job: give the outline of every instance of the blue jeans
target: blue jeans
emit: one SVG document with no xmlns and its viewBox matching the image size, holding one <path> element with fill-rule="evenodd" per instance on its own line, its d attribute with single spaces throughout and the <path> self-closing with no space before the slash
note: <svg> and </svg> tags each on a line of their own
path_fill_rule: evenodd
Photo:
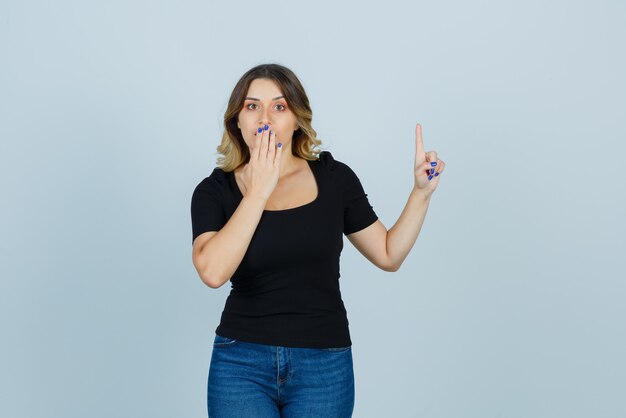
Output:
<svg viewBox="0 0 626 418">
<path fill-rule="evenodd" d="M 322 417 L 347 418 L 352 416 L 354 404 L 354 381 L 352 351 L 351 346 L 338 348 L 295 348 L 251 343 L 216 335 L 214 340 L 209 370 L 207 396 L 208 412 L 209 418 L 318 418 Z"/>
</svg>

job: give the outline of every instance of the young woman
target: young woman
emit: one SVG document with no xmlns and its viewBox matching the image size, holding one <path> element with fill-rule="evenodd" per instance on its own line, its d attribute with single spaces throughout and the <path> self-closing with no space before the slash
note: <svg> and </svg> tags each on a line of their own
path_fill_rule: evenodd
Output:
<svg viewBox="0 0 626 418">
<path fill-rule="evenodd" d="M 388 231 L 377 217 L 357 176 L 348 165 L 334 158 L 330 152 L 315 150 L 321 143 L 312 127 L 312 113 L 306 93 L 296 75 L 286 67 L 276 64 L 255 66 L 243 75 L 232 92 L 224 118 L 225 132 L 217 149 L 222 155 L 212 173 L 197 185 L 191 199 L 193 263 L 202 281 L 213 289 L 231 281 L 231 287 L 213 343 L 208 380 L 207 397 L 209 417 L 351 417 L 354 405 L 354 381 L 351 342 L 346 311 L 341 296 L 339 282 L 339 262 L 344 234 L 367 259 L 385 271 L 397 271 L 417 238 L 432 196 L 445 166 L 434 151 L 424 153 L 420 125 L 416 126 L 415 186 L 397 223 Z"/>
</svg>

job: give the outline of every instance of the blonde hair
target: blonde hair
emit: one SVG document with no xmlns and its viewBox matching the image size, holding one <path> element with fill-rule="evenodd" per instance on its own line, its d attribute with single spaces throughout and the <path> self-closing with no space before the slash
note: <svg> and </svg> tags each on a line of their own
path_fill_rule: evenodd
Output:
<svg viewBox="0 0 626 418">
<path fill-rule="evenodd" d="M 292 142 L 292 154 L 307 160 L 317 160 L 320 150 L 314 148 L 321 146 L 321 142 L 312 126 L 312 111 L 310 107 L 308 98 L 302 85 L 297 77 L 290 69 L 278 64 L 263 64 L 254 67 L 247 71 L 236 84 L 231 94 L 224 117 L 224 124 L 225 130 L 222 136 L 221 143 L 217 148 L 218 153 L 224 155 L 217 158 L 217 166 L 226 172 L 230 172 L 249 161 L 250 155 L 248 147 L 243 138 L 241 132 L 237 126 L 238 116 L 242 109 L 250 84 L 256 79 L 266 79 L 274 81 L 281 90 L 289 108 L 295 114 L 299 128 L 293 133 Z"/>
</svg>

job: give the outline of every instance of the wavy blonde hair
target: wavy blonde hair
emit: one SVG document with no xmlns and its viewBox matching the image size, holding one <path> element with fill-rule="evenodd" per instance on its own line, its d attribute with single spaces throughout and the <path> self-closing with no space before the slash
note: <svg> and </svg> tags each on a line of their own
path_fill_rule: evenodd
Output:
<svg viewBox="0 0 626 418">
<path fill-rule="evenodd" d="M 221 143 L 217 148 L 218 153 L 224 155 L 217 158 L 217 166 L 226 172 L 230 172 L 249 161 L 250 155 L 248 147 L 237 125 L 238 116 L 242 109 L 250 85 L 254 79 L 268 79 L 274 81 L 280 89 L 289 107 L 296 117 L 299 128 L 293 133 L 292 146 L 292 154 L 307 160 L 317 160 L 321 149 L 314 149 L 321 146 L 321 142 L 312 126 L 312 111 L 310 107 L 308 98 L 302 85 L 297 77 L 290 69 L 278 64 L 262 64 L 252 68 L 245 73 L 236 84 L 231 94 L 224 117 L 224 124 L 225 130 L 222 136 Z"/>
</svg>

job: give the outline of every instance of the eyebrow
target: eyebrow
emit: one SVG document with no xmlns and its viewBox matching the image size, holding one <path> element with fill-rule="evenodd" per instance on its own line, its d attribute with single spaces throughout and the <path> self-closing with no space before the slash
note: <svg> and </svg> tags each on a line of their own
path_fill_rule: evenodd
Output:
<svg viewBox="0 0 626 418">
<path fill-rule="evenodd" d="M 259 101 L 261 100 L 257 98 L 247 97 L 244 99 L 249 100 Z M 283 96 L 279 96 L 274 98 L 271 100 L 273 101 L 280 99 L 285 97 Z"/>
</svg>

